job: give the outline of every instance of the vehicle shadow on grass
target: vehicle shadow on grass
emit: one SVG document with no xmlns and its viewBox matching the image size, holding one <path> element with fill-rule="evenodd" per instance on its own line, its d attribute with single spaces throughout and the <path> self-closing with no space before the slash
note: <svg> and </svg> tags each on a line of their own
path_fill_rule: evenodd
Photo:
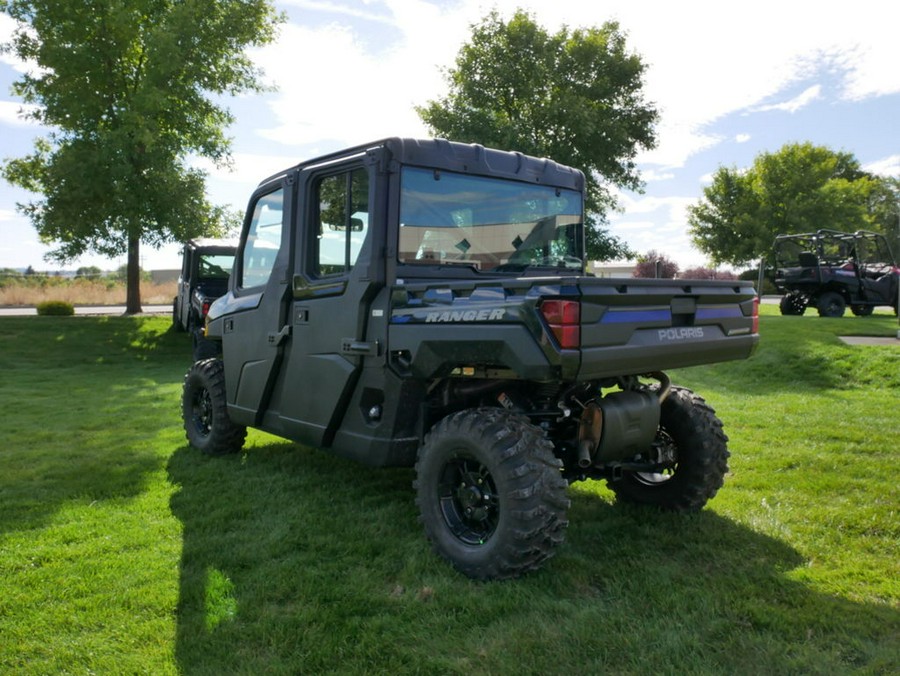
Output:
<svg viewBox="0 0 900 676">
<path fill-rule="evenodd" d="M 789 537 L 772 537 L 752 527 L 753 515 L 741 521 L 715 513 L 715 501 L 696 514 L 666 514 L 653 508 L 617 502 L 589 481 L 586 491 L 573 486 L 574 499 L 570 510 L 569 549 L 559 554 L 572 568 L 582 567 L 587 575 L 593 562 L 602 561 L 601 573 L 591 576 L 598 597 L 629 604 L 629 615 L 643 627 L 678 626 L 689 628 L 675 640 L 704 655 L 704 673 L 845 673 L 859 669 L 865 673 L 893 673 L 900 658 L 900 613 L 895 605 L 855 602 L 845 597 L 855 593 L 846 587 L 849 571 L 834 572 L 845 581 L 833 585 L 845 594 L 833 597 L 804 582 L 804 569 L 815 568 L 821 573 L 830 563 L 809 560 L 790 545 Z M 661 656 L 651 671 L 665 670 L 669 667 Z M 643 637 L 650 642 L 658 640 L 657 631 L 649 630 Z M 844 552 L 835 551 L 834 559 L 844 559 Z M 674 673 L 693 671 L 675 668 Z"/>
<path fill-rule="evenodd" d="M 808 563 L 791 546 L 709 510 L 685 517 L 615 504 L 595 494 L 573 489 L 567 541 L 541 570 L 514 581 L 477 583 L 460 576 L 430 551 L 417 520 L 409 470 L 370 470 L 316 451 L 286 443 L 262 443 L 235 457 L 206 458 L 183 446 L 168 461 L 169 478 L 178 488 L 170 503 L 183 525 L 175 658 L 184 673 L 456 673 L 527 674 L 608 672 L 625 673 L 831 673 L 857 667 L 887 673 L 898 623 L 897 611 L 820 594 L 789 576 Z"/>
</svg>

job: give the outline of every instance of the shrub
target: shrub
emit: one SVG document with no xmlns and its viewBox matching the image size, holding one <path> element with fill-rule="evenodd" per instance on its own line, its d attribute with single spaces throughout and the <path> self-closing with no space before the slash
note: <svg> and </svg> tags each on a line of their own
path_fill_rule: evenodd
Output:
<svg viewBox="0 0 900 676">
<path fill-rule="evenodd" d="M 37 314 L 43 316 L 69 316 L 74 315 L 74 307 L 71 303 L 64 301 L 55 301 L 51 300 L 42 302 L 37 305 Z"/>
<path fill-rule="evenodd" d="M 638 257 L 638 262 L 633 273 L 635 278 L 655 278 L 672 279 L 676 277 L 679 271 L 679 267 L 677 263 L 669 258 L 665 255 L 655 250 L 651 250 L 646 255 Z"/>
<path fill-rule="evenodd" d="M 702 266 L 698 266 L 684 271 L 678 276 L 682 279 L 703 280 L 734 280 L 738 278 L 733 272 L 726 270 L 719 270 L 712 268 Z"/>
</svg>

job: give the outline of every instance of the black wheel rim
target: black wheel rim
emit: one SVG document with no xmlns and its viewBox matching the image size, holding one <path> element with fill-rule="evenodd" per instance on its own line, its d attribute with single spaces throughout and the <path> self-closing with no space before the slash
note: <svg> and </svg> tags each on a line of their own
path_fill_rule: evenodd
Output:
<svg viewBox="0 0 900 676">
<path fill-rule="evenodd" d="M 194 426 L 198 433 L 204 436 L 208 436 L 210 432 L 212 424 L 212 401 L 209 391 L 205 388 L 196 391 L 192 399 L 192 413 L 191 418 Z"/>
<path fill-rule="evenodd" d="M 439 478 L 438 495 L 441 512 L 446 525 L 455 538 L 466 544 L 475 546 L 485 544 L 496 530 L 500 516 L 498 495 L 493 477 L 485 466 L 473 458 L 464 456 L 458 456 L 449 460 L 443 467 Z"/>
</svg>

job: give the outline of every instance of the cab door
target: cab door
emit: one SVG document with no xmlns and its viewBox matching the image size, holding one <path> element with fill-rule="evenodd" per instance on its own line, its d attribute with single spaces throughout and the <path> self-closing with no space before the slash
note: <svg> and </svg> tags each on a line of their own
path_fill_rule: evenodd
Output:
<svg viewBox="0 0 900 676">
<path fill-rule="evenodd" d="M 283 358 L 285 344 L 290 332 L 289 315 L 291 255 L 289 226 L 293 212 L 294 173 L 281 177 L 258 188 L 251 199 L 233 269 L 229 292 L 215 314 L 221 315 L 222 346 L 225 371 L 229 415 L 236 423 L 260 427 Z"/>
<path fill-rule="evenodd" d="M 302 220 L 295 248 L 301 252 L 292 281 L 291 337 L 272 407 L 280 411 L 280 434 L 312 445 L 327 446 L 341 421 L 365 360 L 383 359 L 385 336 L 373 335 L 369 320 L 373 299 L 384 286 L 383 219 L 376 198 L 384 190 L 377 190 L 377 158 L 370 152 L 343 162 L 302 171 L 298 179 L 302 207 L 299 216 Z"/>
</svg>

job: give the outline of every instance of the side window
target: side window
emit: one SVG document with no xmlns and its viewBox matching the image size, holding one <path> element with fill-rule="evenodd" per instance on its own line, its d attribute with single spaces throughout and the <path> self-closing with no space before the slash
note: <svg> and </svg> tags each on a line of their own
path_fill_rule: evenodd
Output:
<svg viewBox="0 0 900 676">
<path fill-rule="evenodd" d="M 247 288 L 263 285 L 267 283 L 280 247 L 282 226 L 283 190 L 279 189 L 259 198 L 255 206 L 246 241 L 242 253 L 240 287 Z"/>
<path fill-rule="evenodd" d="M 315 184 L 315 201 L 318 224 L 316 245 L 314 249 L 313 273 L 320 277 L 344 274 L 351 270 L 357 259 L 368 229 L 369 207 L 368 174 L 365 169 L 361 168 L 324 177 Z"/>
</svg>

